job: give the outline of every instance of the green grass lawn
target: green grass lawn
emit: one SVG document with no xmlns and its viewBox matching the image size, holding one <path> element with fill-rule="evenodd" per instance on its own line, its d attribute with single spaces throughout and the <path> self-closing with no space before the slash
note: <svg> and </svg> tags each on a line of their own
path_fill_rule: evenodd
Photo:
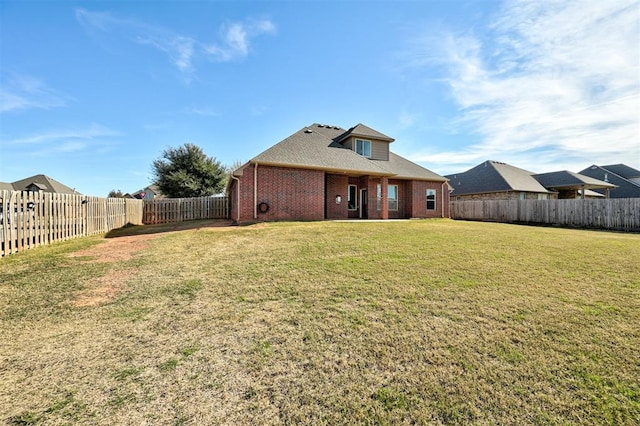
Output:
<svg viewBox="0 0 640 426">
<path fill-rule="evenodd" d="M 52 245 L 0 259 L 0 423 L 15 424 L 491 424 L 638 424 L 640 420 L 640 235 L 443 220 L 376 223 L 276 223 L 217 229 L 203 222 L 177 232 L 153 233 L 167 228 L 132 228 L 108 238 L 92 237 Z"/>
</svg>

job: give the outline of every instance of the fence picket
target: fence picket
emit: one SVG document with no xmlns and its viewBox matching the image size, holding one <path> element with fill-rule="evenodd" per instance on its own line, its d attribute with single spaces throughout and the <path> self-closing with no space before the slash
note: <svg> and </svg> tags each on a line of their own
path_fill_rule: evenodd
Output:
<svg viewBox="0 0 640 426">
<path fill-rule="evenodd" d="M 613 230 L 636 232 L 640 232 L 640 198 L 629 198 L 625 199 L 525 200 L 492 200 L 452 201 L 450 210 L 452 219 L 488 221 L 511 223 L 550 224 L 564 226 Z"/>
<path fill-rule="evenodd" d="M 89 197 L 76 194 L 62 194 L 43 192 L 38 193 L 0 190 L 0 257 L 39 246 L 74 238 L 106 232 L 129 223 L 142 225 L 143 204 L 142 200 Z M 107 203 L 112 206 L 111 210 L 106 208 Z"/>
<path fill-rule="evenodd" d="M 218 197 L 181 198 L 173 199 L 164 199 L 144 200 L 143 224 L 157 224 L 192 220 L 215 219 L 227 219 L 229 214 L 229 204 L 228 197 L 224 196 Z"/>
</svg>

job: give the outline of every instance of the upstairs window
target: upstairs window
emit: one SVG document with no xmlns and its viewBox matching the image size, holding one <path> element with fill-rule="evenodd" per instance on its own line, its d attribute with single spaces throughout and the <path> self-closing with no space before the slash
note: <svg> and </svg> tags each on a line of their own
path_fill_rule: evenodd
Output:
<svg viewBox="0 0 640 426">
<path fill-rule="evenodd" d="M 427 189 L 426 192 L 426 206 L 427 210 L 435 210 L 436 208 L 436 191 L 432 189 Z"/>
<path fill-rule="evenodd" d="M 361 155 L 365 157 L 371 157 L 371 142 L 367 140 L 364 140 L 356 139 L 356 152 Z"/>
</svg>

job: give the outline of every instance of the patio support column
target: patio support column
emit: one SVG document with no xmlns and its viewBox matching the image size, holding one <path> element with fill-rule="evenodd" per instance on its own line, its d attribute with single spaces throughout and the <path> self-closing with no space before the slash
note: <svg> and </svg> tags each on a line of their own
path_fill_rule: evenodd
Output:
<svg viewBox="0 0 640 426">
<path fill-rule="evenodd" d="M 388 207 L 388 177 L 385 176 L 381 178 L 381 219 L 386 220 L 389 218 Z"/>
</svg>

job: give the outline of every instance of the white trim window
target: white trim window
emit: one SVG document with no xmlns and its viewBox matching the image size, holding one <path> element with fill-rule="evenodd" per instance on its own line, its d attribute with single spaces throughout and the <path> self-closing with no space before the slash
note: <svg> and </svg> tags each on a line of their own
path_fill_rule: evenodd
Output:
<svg viewBox="0 0 640 426">
<path fill-rule="evenodd" d="M 350 211 L 354 211 L 358 209 L 358 199 L 357 195 L 358 191 L 357 192 L 357 187 L 358 186 L 349 184 L 348 187 L 347 198 L 347 202 L 348 210 Z"/>
<path fill-rule="evenodd" d="M 398 211 L 398 185 L 388 185 L 387 195 L 388 203 L 388 211 Z M 376 197 L 377 203 L 376 207 L 379 212 L 381 209 L 381 197 L 382 199 L 381 190 L 381 185 L 377 183 L 376 188 Z"/>
<path fill-rule="evenodd" d="M 397 211 L 398 209 L 398 185 L 388 185 L 388 210 L 391 211 Z"/>
<path fill-rule="evenodd" d="M 436 210 L 436 190 L 432 189 L 427 189 L 426 192 L 426 209 L 429 210 Z"/>
<path fill-rule="evenodd" d="M 365 157 L 371 158 L 371 142 L 367 140 L 356 139 L 356 153 Z"/>
</svg>

